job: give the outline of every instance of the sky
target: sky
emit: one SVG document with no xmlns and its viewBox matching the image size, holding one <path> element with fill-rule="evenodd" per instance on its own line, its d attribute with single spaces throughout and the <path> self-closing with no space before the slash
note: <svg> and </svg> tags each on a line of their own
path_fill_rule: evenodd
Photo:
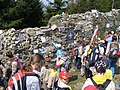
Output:
<svg viewBox="0 0 120 90">
<path fill-rule="evenodd" d="M 48 4 L 47 0 L 41 0 L 45 5 L 49 5 Z M 48 1 L 52 1 L 54 0 L 50 0 Z"/>
<path fill-rule="evenodd" d="M 42 1 L 46 6 L 48 4 L 47 0 L 42 0 Z"/>
</svg>

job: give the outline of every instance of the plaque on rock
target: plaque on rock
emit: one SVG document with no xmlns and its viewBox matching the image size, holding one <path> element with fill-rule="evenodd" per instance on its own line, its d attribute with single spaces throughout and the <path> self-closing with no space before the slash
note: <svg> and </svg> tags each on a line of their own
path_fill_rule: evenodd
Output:
<svg viewBox="0 0 120 90">
<path fill-rule="evenodd" d="M 68 30 L 66 40 L 67 40 L 67 44 L 73 43 L 74 41 L 74 31 L 72 30 Z"/>
</svg>

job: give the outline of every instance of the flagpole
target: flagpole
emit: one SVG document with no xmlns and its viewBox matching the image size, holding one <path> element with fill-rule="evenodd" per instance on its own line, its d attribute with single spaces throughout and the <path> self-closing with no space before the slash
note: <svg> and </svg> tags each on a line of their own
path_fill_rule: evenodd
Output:
<svg viewBox="0 0 120 90">
<path fill-rule="evenodd" d="M 94 32 L 94 33 L 89 44 L 91 46 L 94 40 L 98 34 L 98 25 L 96 25 Z"/>
</svg>

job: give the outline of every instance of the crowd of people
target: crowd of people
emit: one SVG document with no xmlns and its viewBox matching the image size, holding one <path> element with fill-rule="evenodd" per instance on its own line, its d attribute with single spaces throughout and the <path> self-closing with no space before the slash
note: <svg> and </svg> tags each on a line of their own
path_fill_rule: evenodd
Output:
<svg viewBox="0 0 120 90">
<path fill-rule="evenodd" d="M 56 54 L 53 55 L 57 57 L 55 59 L 53 62 L 49 55 L 41 54 L 40 51 L 35 52 L 29 57 L 25 60 L 20 59 L 20 58 L 15 55 L 10 51 L 6 52 L 6 56 L 10 58 L 10 63 L 9 68 L 6 69 L 6 67 L 2 61 L 1 59 L 0 62 L 0 86 L 4 87 L 4 90 L 74 90 L 74 88 L 71 88 L 69 84 L 69 80 L 70 74 L 69 72 L 71 68 L 74 68 L 74 71 L 79 72 L 80 72 L 81 76 L 81 77 L 85 76 L 86 80 L 81 90 L 115 90 L 115 84 L 113 81 L 113 79 L 115 75 L 115 70 L 116 64 L 120 69 L 120 42 L 119 33 L 112 32 L 108 32 L 103 39 L 97 38 L 90 46 L 89 42 L 84 45 L 82 41 L 78 42 L 78 43 L 68 50 L 69 49 L 62 48 L 62 44 L 58 44 L 58 46 L 56 46 Z"/>
</svg>

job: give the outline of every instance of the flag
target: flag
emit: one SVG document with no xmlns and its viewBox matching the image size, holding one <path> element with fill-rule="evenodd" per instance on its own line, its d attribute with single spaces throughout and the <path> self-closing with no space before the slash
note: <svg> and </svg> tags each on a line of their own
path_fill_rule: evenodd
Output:
<svg viewBox="0 0 120 90">
<path fill-rule="evenodd" d="M 94 40 L 98 34 L 98 26 L 96 26 L 96 28 L 92 37 L 90 42 L 90 46 L 91 46 Z"/>
</svg>

